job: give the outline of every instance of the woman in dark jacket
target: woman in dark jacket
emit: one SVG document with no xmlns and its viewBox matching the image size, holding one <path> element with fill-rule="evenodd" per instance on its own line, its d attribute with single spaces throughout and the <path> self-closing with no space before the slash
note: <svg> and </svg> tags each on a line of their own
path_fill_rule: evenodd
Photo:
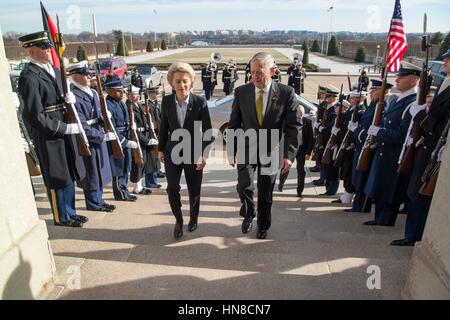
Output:
<svg viewBox="0 0 450 320">
<path fill-rule="evenodd" d="M 174 235 L 177 240 L 183 236 L 183 218 L 181 209 L 180 182 L 182 171 L 184 171 L 189 194 L 190 208 L 190 220 L 188 226 L 190 232 L 196 230 L 200 204 L 200 197 L 203 169 L 206 163 L 207 152 L 205 150 L 209 142 L 204 140 L 203 135 L 212 128 L 207 103 L 203 97 L 196 95 L 191 92 L 195 77 L 195 72 L 188 63 L 174 63 L 169 67 L 167 78 L 175 92 L 163 98 L 159 145 L 159 159 L 164 162 L 168 184 L 167 191 L 170 205 L 176 220 Z"/>
</svg>

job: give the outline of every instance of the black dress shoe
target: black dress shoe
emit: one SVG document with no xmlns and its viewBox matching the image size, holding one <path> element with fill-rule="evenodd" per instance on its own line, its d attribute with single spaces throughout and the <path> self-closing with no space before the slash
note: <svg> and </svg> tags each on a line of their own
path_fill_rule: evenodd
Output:
<svg viewBox="0 0 450 320">
<path fill-rule="evenodd" d="M 281 192 L 283 192 L 283 185 L 279 185 L 278 187 L 278 191 Z"/>
<path fill-rule="evenodd" d="M 197 219 L 191 218 L 188 225 L 188 231 L 191 232 L 195 231 L 196 230 L 198 226 Z"/>
<path fill-rule="evenodd" d="M 365 225 L 369 225 L 367 226 L 376 225 L 380 225 L 374 220 L 370 220 L 372 221 L 367 221 L 362 224 Z"/>
<path fill-rule="evenodd" d="M 133 195 L 130 195 L 128 200 L 126 201 L 136 201 L 137 199 L 137 197 Z"/>
<path fill-rule="evenodd" d="M 342 211 L 347 212 L 354 212 L 353 209 L 349 208 L 351 209 L 345 209 Z"/>
<path fill-rule="evenodd" d="M 244 218 L 243 222 L 241 227 L 242 233 L 246 234 L 250 232 L 252 228 L 252 223 L 253 217 L 249 218 Z"/>
<path fill-rule="evenodd" d="M 181 222 L 176 222 L 174 230 L 174 237 L 177 239 L 181 238 L 183 235 L 183 223 Z"/>
<path fill-rule="evenodd" d="M 103 207 L 108 209 L 112 210 L 112 211 L 116 209 L 116 206 L 111 204 L 105 203 L 104 203 Z"/>
<path fill-rule="evenodd" d="M 407 239 L 402 239 L 398 240 L 395 240 L 390 243 L 391 245 L 396 246 L 414 246 L 415 242 Z"/>
<path fill-rule="evenodd" d="M 72 218 L 74 220 L 82 223 L 83 224 L 89 221 L 90 220 L 86 217 L 81 215 L 76 215 L 76 216 Z"/>
<path fill-rule="evenodd" d="M 75 220 L 71 220 L 67 222 L 54 222 L 54 225 L 57 226 L 74 227 L 82 227 L 83 225 L 84 224 L 80 222 Z"/>
<path fill-rule="evenodd" d="M 257 234 L 257 238 L 260 239 L 265 239 L 267 236 L 267 230 L 262 229 L 258 229 Z"/>
<path fill-rule="evenodd" d="M 337 199 L 330 202 L 332 203 L 336 203 L 341 204 L 342 203 L 341 199 Z"/>
<path fill-rule="evenodd" d="M 158 178 L 165 178 L 166 176 L 167 175 L 163 172 L 159 172 L 157 175 Z"/>
<path fill-rule="evenodd" d="M 135 194 L 146 195 L 150 195 L 152 192 L 150 189 L 144 188 L 138 193 L 132 192 Z"/>
<path fill-rule="evenodd" d="M 104 207 L 102 207 L 95 209 L 90 210 L 90 211 L 103 212 L 112 212 L 113 210 L 109 208 L 102 206 Z"/>
</svg>

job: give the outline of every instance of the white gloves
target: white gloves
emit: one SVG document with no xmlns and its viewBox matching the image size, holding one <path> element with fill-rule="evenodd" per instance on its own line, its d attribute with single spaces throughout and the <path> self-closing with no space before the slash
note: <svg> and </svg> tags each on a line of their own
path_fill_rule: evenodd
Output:
<svg viewBox="0 0 450 320">
<path fill-rule="evenodd" d="M 79 127 L 78 124 L 67 124 L 67 126 L 64 134 L 69 135 L 75 134 L 79 134 L 81 132 Z"/>
<path fill-rule="evenodd" d="M 409 135 L 406 139 L 406 147 L 408 147 L 413 143 L 413 139 L 411 135 Z"/>
<path fill-rule="evenodd" d="M 314 125 L 314 128 L 317 129 L 319 128 L 320 124 L 320 122 L 316 122 Z"/>
<path fill-rule="evenodd" d="M 158 140 L 154 139 L 150 139 L 147 145 L 149 146 L 158 145 Z"/>
<path fill-rule="evenodd" d="M 339 134 L 340 128 L 338 128 L 334 126 L 333 126 L 331 131 L 332 135 L 333 135 L 337 136 L 338 132 Z"/>
<path fill-rule="evenodd" d="M 441 162 L 442 157 L 446 147 L 446 145 L 445 145 L 443 146 L 442 146 L 438 152 L 437 161 L 440 162 Z"/>
<path fill-rule="evenodd" d="M 112 117 L 112 113 L 108 110 L 106 110 L 107 115 L 108 119 L 111 119 Z M 102 113 L 101 116 L 102 120 L 104 120 L 103 117 Z"/>
<path fill-rule="evenodd" d="M 131 125 L 131 129 L 135 131 L 137 130 L 137 128 L 136 123 L 134 123 Z"/>
<path fill-rule="evenodd" d="M 68 92 L 65 96 L 65 102 L 68 104 L 74 104 L 76 103 L 76 99 L 75 95 L 71 92 Z"/>
<path fill-rule="evenodd" d="M 135 149 L 138 148 L 138 144 L 135 142 L 130 140 L 126 143 L 126 147 L 131 149 Z"/>
<path fill-rule="evenodd" d="M 114 133 L 112 132 L 107 132 L 106 134 L 105 132 L 104 139 L 105 142 L 110 141 L 116 140 L 116 137 Z"/>
<path fill-rule="evenodd" d="M 350 121 L 348 124 L 348 130 L 352 132 L 356 132 L 354 131 L 356 130 L 358 126 L 358 122 L 354 122 Z"/>
<path fill-rule="evenodd" d="M 420 105 L 419 105 L 416 100 L 411 106 L 409 110 L 410 113 L 413 118 L 415 117 L 417 113 L 425 109 L 426 109 L 427 105 L 426 104 Z"/>
<path fill-rule="evenodd" d="M 378 133 L 381 128 L 373 125 L 371 125 L 368 130 L 368 135 L 371 135 L 376 137 Z"/>
<path fill-rule="evenodd" d="M 30 151 L 29 146 L 27 142 L 23 137 L 22 140 L 24 150 L 26 153 L 30 153 Z"/>
<path fill-rule="evenodd" d="M 325 127 L 319 126 L 318 128 L 319 132 L 323 132 L 321 131 L 325 130 Z"/>
<path fill-rule="evenodd" d="M 346 149 L 346 150 L 350 150 L 355 149 L 355 147 L 354 143 L 351 143 Z"/>
</svg>

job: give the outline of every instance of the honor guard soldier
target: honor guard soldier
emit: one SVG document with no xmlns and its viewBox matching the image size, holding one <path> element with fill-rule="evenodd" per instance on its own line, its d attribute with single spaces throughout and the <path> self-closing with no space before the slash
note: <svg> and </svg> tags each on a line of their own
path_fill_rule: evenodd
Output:
<svg viewBox="0 0 450 320">
<path fill-rule="evenodd" d="M 115 159 L 111 143 L 108 143 L 108 151 L 110 159 L 113 182 L 113 191 L 115 200 L 122 201 L 136 201 L 137 197 L 130 194 L 127 188 L 128 184 L 128 176 L 130 172 L 132 159 L 131 150 L 138 147 L 137 143 L 130 140 L 130 129 L 129 116 L 127 107 L 123 101 L 124 88 L 121 80 L 115 80 L 105 83 L 107 94 L 106 101 L 107 107 L 111 115 L 111 120 L 123 149 L 124 157 Z"/>
<path fill-rule="evenodd" d="M 306 77 L 306 73 L 304 68 L 302 68 L 302 64 L 297 57 L 293 59 L 293 61 L 292 65 L 288 68 L 287 73 L 288 77 L 289 75 L 288 81 L 288 85 L 294 88 L 296 94 L 300 94 L 300 88 L 302 93 L 304 92 L 304 85 L 303 81 Z"/>
<path fill-rule="evenodd" d="M 151 149 L 146 147 L 151 147 L 158 144 L 158 142 L 155 138 L 151 139 L 149 133 L 149 128 L 146 122 L 145 115 L 142 104 L 139 102 L 140 98 L 139 88 L 131 85 L 128 94 L 128 99 L 126 102 L 127 106 L 131 106 L 133 113 L 136 126 L 136 132 L 138 139 L 139 146 L 141 149 L 143 161 L 143 164 L 138 164 L 133 154 L 132 168 L 130 175 L 130 180 L 133 187 L 133 193 L 144 195 L 148 195 L 152 193 L 150 189 L 145 188 L 143 185 L 143 180 L 147 171 L 147 161 L 152 160 Z"/>
<path fill-rule="evenodd" d="M 51 49 L 52 45 L 47 33 L 42 31 L 26 35 L 18 38 L 30 59 L 30 63 L 27 68 L 22 71 L 19 80 L 19 93 L 24 105 L 23 116 L 31 128 L 31 134 L 39 161 L 45 186 L 46 186 L 55 225 L 61 226 L 80 227 L 89 219 L 76 213 L 75 204 L 75 186 L 74 181 L 79 178 L 76 162 L 76 155 L 73 144 L 72 135 L 82 132 L 77 124 L 69 124 L 68 122 L 65 103 L 75 103 L 75 97 L 70 93 L 64 97 L 62 88 L 60 71 L 51 64 L 52 58 Z"/>
<path fill-rule="evenodd" d="M 246 65 L 245 72 L 245 84 L 251 81 L 251 67 L 250 62 Z"/>
<path fill-rule="evenodd" d="M 383 123 L 382 127 L 370 126 L 367 133 L 376 137 L 377 145 L 367 182 L 364 190 L 365 194 L 375 202 L 375 219 L 364 223 L 366 225 L 375 225 L 394 226 L 399 210 L 400 205 L 406 201 L 406 190 L 408 183 L 409 175 L 401 174 L 397 173 L 398 165 L 398 161 L 409 126 L 411 119 L 409 108 L 416 99 L 417 93 L 417 86 L 421 70 L 415 66 L 403 61 L 396 78 L 396 88 L 400 93 L 397 98 L 388 103 L 384 115 Z"/>
<path fill-rule="evenodd" d="M 142 92 L 144 85 L 142 77 L 139 72 L 138 68 L 136 67 L 134 70 L 133 74 L 131 77 L 131 81 L 130 81 L 132 85 L 140 89 L 138 90 L 141 92 Z"/>
<path fill-rule="evenodd" d="M 447 137 L 448 133 L 444 131 L 450 116 L 450 50 L 446 50 L 448 51 L 442 55 L 446 77 L 436 92 L 431 105 L 428 109 L 426 105 L 419 106 L 416 102 L 410 109 L 410 113 L 414 120 L 420 124 L 423 134 L 415 156 L 412 172 L 407 190 L 408 201 L 408 213 L 405 228 L 405 236 L 403 239 L 395 240 L 390 245 L 407 246 L 412 246 L 417 241 L 421 241 L 428 213 L 430 208 L 432 197 L 421 194 L 419 191 L 422 185 L 422 177 L 434 151 L 442 134 Z M 441 148 L 438 154 L 442 152 Z M 440 155 L 437 160 L 439 162 Z"/>
<path fill-rule="evenodd" d="M 352 167 L 352 184 L 355 190 L 355 196 L 352 204 L 352 208 L 347 210 L 349 212 L 363 212 L 367 213 L 371 212 L 372 200 L 365 195 L 364 190 L 368 175 L 370 171 L 369 170 L 363 171 L 357 171 L 356 168 L 359 157 L 367 137 L 367 132 L 372 123 L 381 90 L 382 81 L 373 79 L 371 80 L 372 84 L 369 93 L 371 101 L 370 103 L 361 116 L 358 122 L 349 122 L 348 126 L 348 130 L 353 131 L 353 141 L 355 148 Z M 387 83 L 386 87 L 388 91 L 394 85 Z M 369 162 L 372 163 L 372 157 Z"/>
<path fill-rule="evenodd" d="M 281 73 L 277 66 L 275 61 L 274 60 L 275 74 L 272 76 L 272 80 L 276 82 L 281 82 Z"/>
<path fill-rule="evenodd" d="M 152 151 L 150 154 L 152 158 L 147 161 L 147 168 L 145 178 L 145 186 L 148 188 L 159 188 L 162 186 L 158 183 L 157 178 L 164 178 L 165 174 L 160 171 L 161 165 L 160 161 L 158 157 L 158 145 L 154 145 L 150 148 Z M 151 117 L 153 127 L 154 135 L 159 139 L 160 124 L 161 114 L 161 104 L 158 100 L 158 96 L 159 92 L 158 87 L 150 87 L 147 89 L 148 95 L 148 106 Z"/>
<path fill-rule="evenodd" d="M 91 73 L 88 67 L 87 61 L 82 61 L 68 66 L 67 71 L 71 76 L 72 83 L 71 90 L 76 98 L 75 106 L 87 138 L 91 155 L 82 157 L 86 171 L 85 176 L 80 178 L 78 185 L 84 190 L 85 201 L 87 210 L 96 211 L 112 212 L 116 207 L 105 202 L 103 198 L 103 189 L 112 180 L 110 164 L 106 142 L 117 139 L 112 132 L 106 133 L 103 128 L 98 93 L 90 88 L 91 82 Z"/>
<path fill-rule="evenodd" d="M 316 115 L 316 120 L 314 124 L 313 123 L 314 129 L 314 139 L 313 144 L 315 144 L 317 137 L 317 130 L 320 124 L 320 120 L 322 119 L 323 115 L 323 109 L 325 104 L 325 100 L 326 88 L 323 86 L 319 85 L 318 89 L 317 94 L 318 103 L 316 103 L 317 108 Z M 321 162 L 317 158 L 315 162 L 316 163 L 314 167 L 309 168 L 310 172 L 321 172 L 321 166 L 322 166 Z M 319 181 L 318 181 L 320 185 L 324 185 L 324 178 L 320 177 Z"/>
<path fill-rule="evenodd" d="M 222 79 L 224 86 L 223 91 L 225 92 L 225 96 L 231 94 L 234 90 L 234 85 L 237 80 L 238 80 L 237 69 L 236 65 L 233 60 L 230 60 L 223 70 Z"/>
<path fill-rule="evenodd" d="M 351 132 L 355 131 L 348 128 L 354 129 L 365 110 L 365 106 L 364 103 L 367 92 L 354 90 L 349 93 L 349 108 L 342 114 L 342 122 L 338 137 L 340 149 L 345 148 L 345 150 L 342 150 L 343 154 L 343 158 L 340 164 L 340 178 L 343 182 L 344 192 L 338 199 L 333 201 L 333 203 L 352 204 L 352 200 L 355 193 L 355 189 L 352 183 L 352 177 L 353 161 L 355 150 L 355 146 L 352 139 L 348 145 L 344 139 L 349 129 Z M 356 119 L 355 123 L 352 122 L 353 112 L 356 112 Z"/>
<path fill-rule="evenodd" d="M 216 64 L 212 61 L 203 68 L 202 69 L 201 78 L 203 86 L 203 90 L 205 91 L 205 96 L 206 100 L 210 100 L 210 97 L 212 97 L 214 89 L 217 84 L 217 77 L 218 69 Z"/>
<path fill-rule="evenodd" d="M 366 91 L 369 85 L 369 76 L 368 78 L 367 73 L 364 69 L 361 73 L 361 74 L 358 79 L 358 82 L 361 86 L 361 90 Z"/>
</svg>

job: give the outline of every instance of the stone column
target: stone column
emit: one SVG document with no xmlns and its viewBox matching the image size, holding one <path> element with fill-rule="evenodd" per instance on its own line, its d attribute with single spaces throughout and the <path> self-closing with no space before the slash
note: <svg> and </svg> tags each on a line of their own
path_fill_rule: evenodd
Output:
<svg viewBox="0 0 450 320">
<path fill-rule="evenodd" d="M 5 53 L 3 38 L 0 36 L 0 98 L 0 117 L 1 121 L 0 130 L 0 255 L 0 299 L 32 299 L 40 297 L 52 282 L 55 272 L 55 268 L 46 225 L 44 221 L 39 219 L 24 153 L 22 141 L 15 108 L 9 74 L 9 66 Z"/>
<path fill-rule="evenodd" d="M 438 179 L 422 240 L 414 249 L 410 263 L 410 268 L 405 287 L 402 293 L 403 298 L 408 299 L 450 299 L 450 190 L 450 147 L 447 148 L 443 156 Z M 446 143 L 450 144 L 450 138 L 449 136 Z"/>
</svg>

